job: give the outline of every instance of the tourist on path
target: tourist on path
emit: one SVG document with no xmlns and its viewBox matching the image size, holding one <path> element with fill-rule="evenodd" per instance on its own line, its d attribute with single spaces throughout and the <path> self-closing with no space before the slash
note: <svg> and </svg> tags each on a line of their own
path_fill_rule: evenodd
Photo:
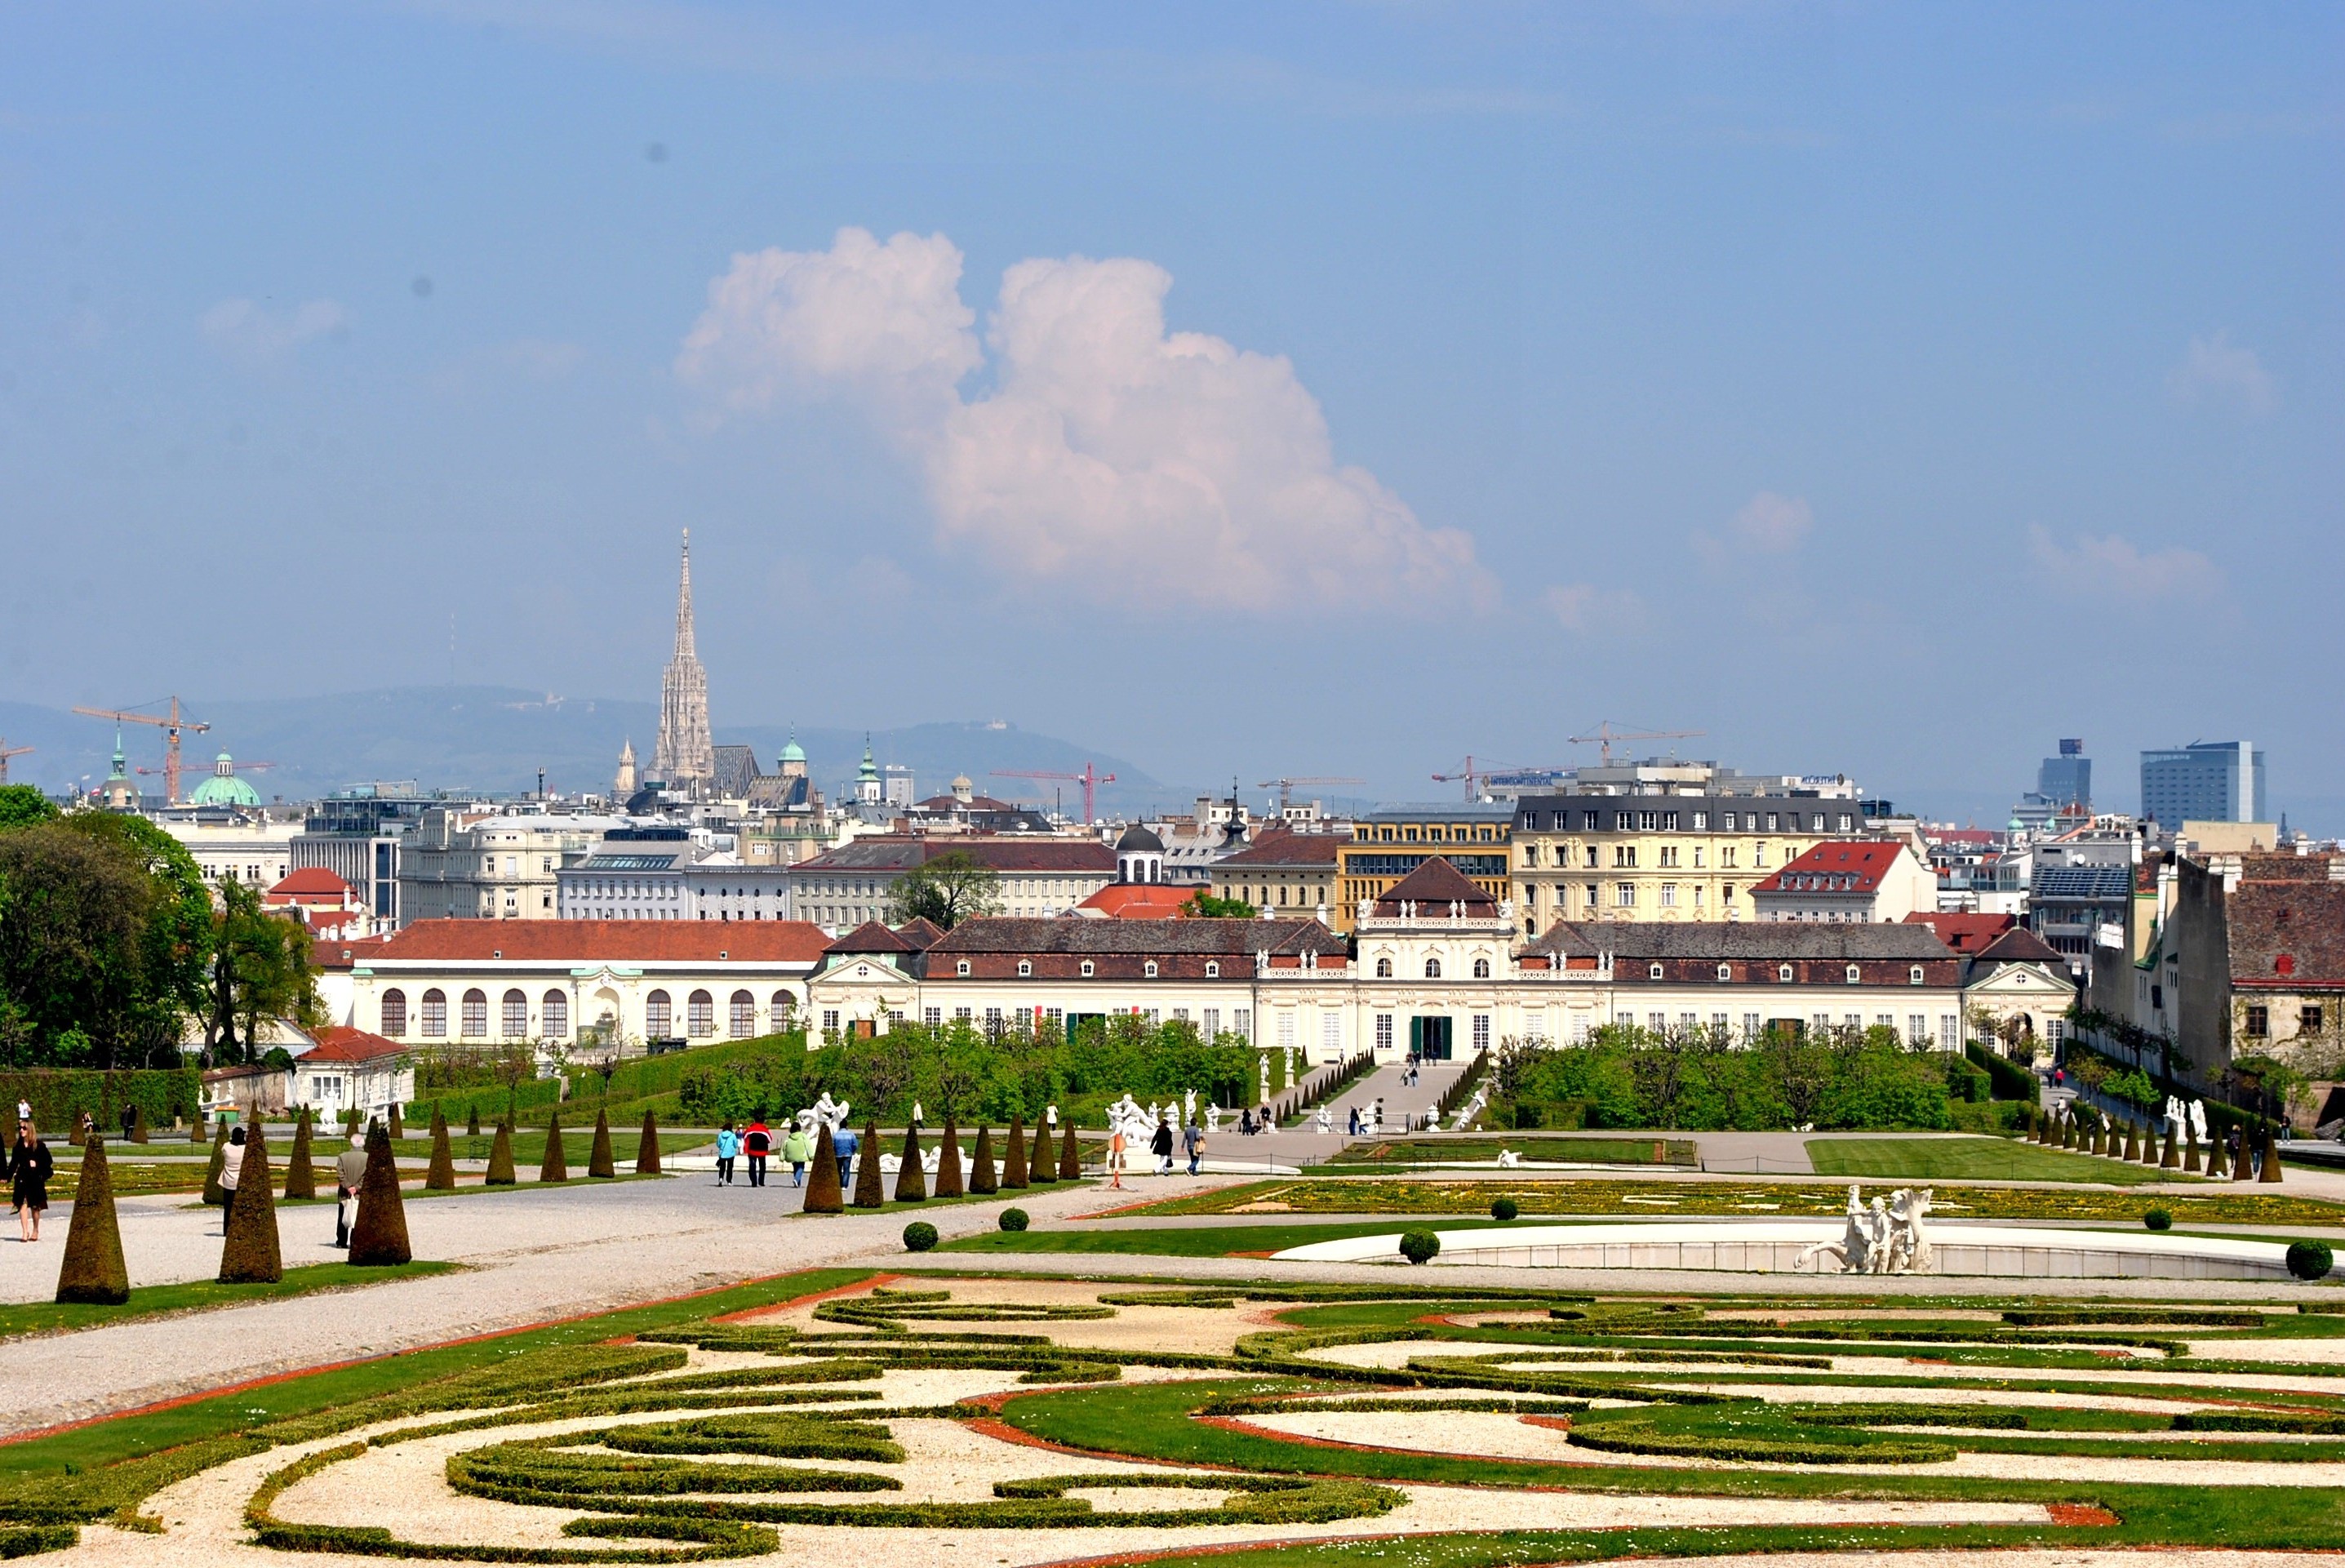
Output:
<svg viewBox="0 0 2345 1568">
<path fill-rule="evenodd" d="M 38 1243 L 41 1213 L 48 1206 L 47 1185 L 54 1171 L 54 1156 L 30 1119 L 20 1119 L 16 1145 L 5 1161 L 10 1180 L 12 1199 L 20 1225 L 20 1237 L 24 1242 Z"/>
<path fill-rule="evenodd" d="M 1158 1161 L 1156 1173 L 1160 1177 L 1172 1173 L 1174 1137 L 1168 1119 L 1161 1116 L 1152 1136 L 1151 1147 Z"/>
<path fill-rule="evenodd" d="M 232 1208 L 241 1172 L 248 1135 L 246 1128 L 239 1125 L 231 1130 L 228 1148 L 223 1162 L 220 1182 L 225 1195 L 222 1207 L 223 1230 L 225 1234 L 228 1214 Z"/>
<path fill-rule="evenodd" d="M 1187 1174 L 1193 1176 L 1199 1175 L 1199 1164 L 1205 1140 L 1203 1128 L 1193 1115 L 1184 1134 L 1184 1148 L 1187 1157 Z"/>
<path fill-rule="evenodd" d="M 336 1246 L 347 1249 L 355 1222 L 360 1190 L 365 1176 L 367 1162 L 364 1131 L 354 1127 L 350 1139 L 350 1147 L 338 1157 L 336 1164 L 338 1189 L 338 1227 Z"/>
<path fill-rule="evenodd" d="M 832 1135 L 833 1148 L 838 1163 L 842 1191 L 851 1190 L 853 1163 L 859 1147 L 859 1136 L 849 1128 L 842 1125 Z"/>
<path fill-rule="evenodd" d="M 767 1161 L 771 1149 L 771 1133 L 758 1115 L 744 1129 L 742 1143 L 747 1160 L 749 1186 L 762 1188 L 766 1184 Z"/>
<path fill-rule="evenodd" d="M 716 1137 L 716 1186 L 732 1185 L 735 1171 L 735 1163 L 740 1148 L 740 1139 L 729 1118 L 724 1124 Z"/>
<path fill-rule="evenodd" d="M 1121 1177 L 1126 1165 L 1126 1138 L 1122 1125 L 1119 1122 L 1114 1126 L 1110 1139 L 1106 1164 L 1111 1177 L 1110 1187 L 1120 1190 L 1122 1186 Z"/>
<path fill-rule="evenodd" d="M 803 1127 L 794 1125 L 785 1139 L 782 1149 L 782 1157 L 790 1165 L 794 1186 L 803 1186 L 806 1167 L 812 1156 L 812 1139 Z"/>
<path fill-rule="evenodd" d="M 137 1111 L 131 1103 L 126 1102 L 122 1107 L 120 1116 L 123 1142 L 130 1141 L 136 1127 L 137 1118 Z"/>
</svg>

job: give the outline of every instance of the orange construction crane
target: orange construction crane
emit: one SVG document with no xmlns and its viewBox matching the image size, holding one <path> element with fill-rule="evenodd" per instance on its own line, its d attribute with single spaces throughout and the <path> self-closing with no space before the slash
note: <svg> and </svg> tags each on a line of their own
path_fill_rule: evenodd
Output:
<svg viewBox="0 0 2345 1568">
<path fill-rule="evenodd" d="M 1612 762 L 1612 743 L 1616 741 L 1703 737 L 1704 731 L 1625 731 L 1614 729 L 1609 719 L 1600 721 L 1595 734 L 1566 737 L 1570 744 L 1599 744 L 1603 765 L 1609 766 Z"/>
<path fill-rule="evenodd" d="M 180 745 L 183 729 L 204 733 L 212 728 L 208 724 L 184 718 L 176 695 L 168 698 L 168 717 L 160 717 L 133 712 L 77 706 L 72 710 L 77 714 L 161 728 L 166 731 L 167 746 L 163 773 L 166 782 L 168 804 L 177 805 L 179 799 Z"/>
<path fill-rule="evenodd" d="M 1279 789 L 1279 802 L 1282 814 L 1289 808 L 1294 787 L 1319 785 L 1355 785 L 1365 783 L 1365 779 L 1349 777 L 1318 776 L 1305 777 L 1298 776 L 1261 781 L 1257 787 L 1265 789 L 1274 787 Z"/>
<path fill-rule="evenodd" d="M 1078 782 L 1082 786 L 1084 805 L 1084 820 L 1087 825 L 1095 820 L 1095 791 L 1098 785 L 1114 782 L 1116 775 L 1097 773 L 1092 763 L 1087 761 L 1081 773 L 1044 770 L 992 770 L 991 776 Z"/>
<path fill-rule="evenodd" d="M 6 745 L 5 737 L 0 737 L 0 787 L 8 784 L 8 761 L 11 758 L 32 753 L 36 748 L 29 746 L 11 748 Z"/>
</svg>

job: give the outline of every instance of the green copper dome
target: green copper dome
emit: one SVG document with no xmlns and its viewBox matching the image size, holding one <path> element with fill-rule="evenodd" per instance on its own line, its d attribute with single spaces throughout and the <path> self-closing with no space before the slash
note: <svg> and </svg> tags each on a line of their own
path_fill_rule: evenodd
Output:
<svg viewBox="0 0 2345 1568">
<path fill-rule="evenodd" d="M 254 807 L 261 804 L 258 793 L 250 785 L 234 775 L 231 755 L 224 750 L 217 756 L 214 774 L 197 787 L 188 799 L 196 806 Z"/>
<path fill-rule="evenodd" d="M 807 755 L 795 738 L 794 728 L 789 738 L 780 755 L 780 760 L 785 763 L 805 763 Z"/>
</svg>

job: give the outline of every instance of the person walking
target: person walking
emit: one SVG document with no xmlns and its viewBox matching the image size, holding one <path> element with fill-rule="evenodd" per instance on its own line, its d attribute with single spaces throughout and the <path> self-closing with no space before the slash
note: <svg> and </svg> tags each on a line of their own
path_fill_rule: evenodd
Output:
<svg viewBox="0 0 2345 1568">
<path fill-rule="evenodd" d="M 350 1147 L 338 1157 L 336 1164 L 338 1192 L 338 1227 L 336 1247 L 347 1249 L 355 1223 L 360 1192 L 366 1172 L 365 1135 L 362 1128 L 354 1126 L 350 1136 Z"/>
<path fill-rule="evenodd" d="M 732 1185 L 735 1171 L 735 1163 L 740 1148 L 740 1138 L 729 1118 L 724 1124 L 716 1137 L 716 1186 Z"/>
<path fill-rule="evenodd" d="M 838 1166 L 841 1192 L 851 1191 L 853 1165 L 859 1147 L 859 1136 L 843 1124 L 832 1135 L 833 1148 Z"/>
<path fill-rule="evenodd" d="M 242 1168 L 244 1153 L 249 1135 L 245 1127 L 239 1125 L 231 1130 L 228 1145 L 222 1167 L 220 1181 L 225 1195 L 222 1207 L 224 1235 L 226 1230 L 228 1217 L 232 1209 Z"/>
<path fill-rule="evenodd" d="M 131 1102 L 126 1101 L 121 1109 L 120 1115 L 121 1134 L 123 1142 L 130 1142 L 137 1125 L 137 1111 Z"/>
<path fill-rule="evenodd" d="M 4 1160 L 10 1180 L 12 1201 L 20 1223 L 20 1238 L 26 1243 L 38 1243 L 41 1214 L 48 1205 L 47 1185 L 54 1172 L 54 1156 L 29 1118 L 20 1119 L 15 1147 Z"/>
<path fill-rule="evenodd" d="M 1205 1140 L 1203 1128 L 1193 1115 L 1184 1135 L 1184 1151 L 1187 1156 L 1187 1175 L 1198 1176 L 1200 1161 Z"/>
<path fill-rule="evenodd" d="M 771 1134 L 760 1115 L 755 1115 L 744 1130 L 742 1143 L 747 1163 L 749 1186 L 760 1188 L 765 1187 L 768 1156 L 771 1151 Z"/>
<path fill-rule="evenodd" d="M 790 1165 L 794 1186 L 803 1186 L 806 1168 L 812 1155 L 812 1139 L 802 1126 L 794 1125 L 782 1145 L 782 1158 Z"/>
<path fill-rule="evenodd" d="M 1122 1187 L 1122 1176 L 1126 1162 L 1126 1136 L 1122 1124 L 1118 1121 L 1112 1129 L 1109 1144 L 1106 1165 L 1111 1176 L 1110 1186 L 1119 1191 Z"/>
<path fill-rule="evenodd" d="M 1157 1161 L 1156 1176 L 1170 1176 L 1173 1168 L 1173 1155 L 1174 1140 L 1169 1118 L 1161 1115 L 1152 1136 L 1151 1146 Z"/>
</svg>

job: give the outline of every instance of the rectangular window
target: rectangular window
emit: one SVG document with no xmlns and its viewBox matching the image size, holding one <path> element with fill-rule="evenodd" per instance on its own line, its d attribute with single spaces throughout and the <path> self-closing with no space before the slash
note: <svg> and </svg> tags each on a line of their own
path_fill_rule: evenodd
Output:
<svg viewBox="0 0 2345 1568">
<path fill-rule="evenodd" d="M 1334 1060 L 1341 1055 L 1342 1032 L 1341 1014 L 1332 1010 L 1321 1013 L 1321 1045 L 1324 1060 Z"/>
<path fill-rule="evenodd" d="M 1042 1011 L 1042 1016 L 1046 1028 L 1054 1033 L 1063 1032 L 1063 1014 L 1061 1009 L 1055 1007 L 1045 1007 Z M 1208 1013 L 1209 1020 L 1213 1015 Z"/>
<path fill-rule="evenodd" d="M 1387 1013 L 1381 1013 L 1375 1015 L 1375 1039 L 1376 1048 L 1380 1051 L 1390 1051 L 1394 1043 L 1394 1015 Z"/>
<path fill-rule="evenodd" d="M 1294 1009 L 1282 1009 L 1277 1015 L 1277 1035 L 1279 1049 L 1290 1051 L 1294 1047 L 1296 1034 L 1296 1018 Z"/>
<path fill-rule="evenodd" d="M 984 1019 L 986 1031 L 990 1035 L 999 1033 L 1001 1023 L 1001 1013 L 999 1007 L 989 1006 L 985 1009 Z"/>
<path fill-rule="evenodd" d="M 1591 911 L 1597 909 L 1600 902 L 1600 884 L 1594 882 L 1585 884 L 1585 906 Z"/>
<path fill-rule="evenodd" d="M 1759 1037 L 1761 1027 L 1761 1014 L 1747 1013 L 1742 1015 L 1742 1032 L 1746 1041 L 1754 1041 Z"/>
<path fill-rule="evenodd" d="M 1657 821 L 1656 813 L 1650 810 L 1644 810 L 1638 813 L 1639 831 L 1650 832 L 1656 830 Z"/>
<path fill-rule="evenodd" d="M 1185 1007 L 1177 1007 L 1172 1010 L 1173 1020 L 1177 1023 L 1186 1023 L 1190 1022 L 1190 1010 Z"/>
<path fill-rule="evenodd" d="M 1709 824 L 1709 813 L 1705 811 L 1696 811 L 1691 814 L 1691 830 L 1698 832 L 1707 831 Z"/>
<path fill-rule="evenodd" d="M 955 1010 L 955 1020 L 959 1023 L 969 1023 L 971 1019 L 971 1009 L 967 1006 L 957 1006 Z"/>
<path fill-rule="evenodd" d="M 1908 1042 L 1917 1047 L 1928 1044 L 1927 1015 L 1914 1014 L 1908 1017 Z"/>
<path fill-rule="evenodd" d="M 1617 907 L 1628 908 L 1635 906 L 1635 884 L 1626 881 L 1616 884 L 1615 902 Z"/>
<path fill-rule="evenodd" d="M 1764 827 L 1765 830 L 1771 833 L 1779 830 L 1779 814 L 1772 812 L 1767 812 L 1764 817 Z"/>
<path fill-rule="evenodd" d="M 1697 1015 L 1690 1012 L 1681 1012 L 1677 1016 L 1677 1025 L 1680 1031 L 1689 1033 L 1697 1027 Z"/>
<path fill-rule="evenodd" d="M 1585 847 L 1585 856 L 1584 864 L 1589 869 L 1596 869 L 1600 863 L 1599 847 L 1591 844 Z"/>
<path fill-rule="evenodd" d="M 822 1011 L 823 1030 L 827 1033 L 836 1033 L 839 1026 L 840 1013 L 836 1009 L 826 1009 Z"/>
<path fill-rule="evenodd" d="M 1853 1032 L 1861 1032 L 1863 1028 L 1863 1017 L 1858 1014 L 1843 1015 L 1843 1026 L 1848 1030 Z"/>
<path fill-rule="evenodd" d="M 1959 1017 L 1954 1014 L 1941 1014 L 1939 1018 L 1939 1046 L 1941 1050 L 1951 1052 L 1959 1047 Z"/>
<path fill-rule="evenodd" d="M 1666 1015 L 1660 1012 L 1651 1012 L 1647 1015 L 1649 1031 L 1656 1035 L 1666 1032 Z"/>
<path fill-rule="evenodd" d="M 2316 1003 L 2299 1006 L 2299 1033 L 2316 1034 L 2321 1032 L 2323 1025 L 2323 1008 Z"/>
<path fill-rule="evenodd" d="M 1678 901 L 1678 884 L 1671 882 L 1663 882 L 1660 888 L 1660 903 L 1663 908 L 1676 908 Z"/>
<path fill-rule="evenodd" d="M 929 1005 L 923 1008 L 923 1021 L 926 1026 L 932 1028 L 940 1026 L 942 1020 L 942 1008 L 937 1005 Z"/>
<path fill-rule="evenodd" d="M 1209 1043 L 1221 1033 L 1221 1010 L 1217 1008 L 1207 1008 L 1202 1012 L 1202 1033 Z"/>
<path fill-rule="evenodd" d="M 1473 1047 L 1477 1053 L 1487 1050 L 1491 1042 L 1491 1017 L 1484 1013 L 1472 1015 L 1471 1027 L 1471 1039 Z"/>
<path fill-rule="evenodd" d="M 1160 1010 L 1155 1008 L 1151 1008 L 1144 1010 L 1142 1016 L 1144 1023 L 1151 1029 L 1158 1027 L 1160 1021 Z"/>
<path fill-rule="evenodd" d="M 1876 1028 L 1893 1029 L 1894 1025 L 1893 1016 L 1887 1014 L 1875 1015 L 1873 1022 Z"/>
<path fill-rule="evenodd" d="M 1853 831 L 1853 819 L 1850 813 L 1840 813 L 1837 818 L 1838 827 L 1838 831 L 1843 835 Z"/>
<path fill-rule="evenodd" d="M 2263 1004 L 2249 1004 L 2245 1009 L 2245 1034 L 2250 1038 L 2266 1038 L 2269 1033 L 2269 1009 Z"/>
<path fill-rule="evenodd" d="M 1546 1024 L 1544 1009 L 1533 1009 L 1526 1012 L 1524 1018 L 1524 1033 L 1527 1040 L 1536 1043 L 1543 1042 L 1546 1038 Z"/>
<path fill-rule="evenodd" d="M 1251 1042 L 1251 1009 L 1233 1009 L 1233 1032 Z"/>
</svg>

